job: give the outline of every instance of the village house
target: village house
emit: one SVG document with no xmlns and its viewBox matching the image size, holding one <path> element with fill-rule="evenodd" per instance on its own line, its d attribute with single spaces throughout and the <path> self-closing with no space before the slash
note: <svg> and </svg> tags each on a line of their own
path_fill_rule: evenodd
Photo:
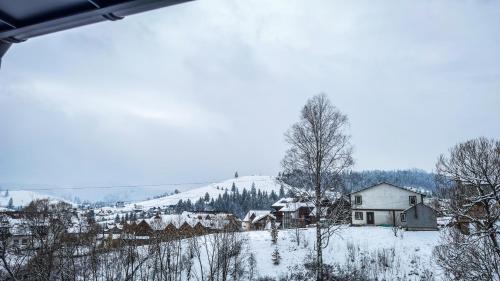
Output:
<svg viewBox="0 0 500 281">
<path fill-rule="evenodd" d="M 273 214 L 276 218 L 277 222 L 281 225 L 282 228 L 303 227 L 311 223 L 311 219 L 310 215 L 312 210 L 314 209 L 314 205 L 310 202 L 296 198 L 283 198 L 275 202 L 272 206 L 273 210 Z"/>
<path fill-rule="evenodd" d="M 429 209 L 424 207 L 412 208 L 418 204 L 423 204 L 425 194 L 409 188 L 402 187 L 388 183 L 383 182 L 375 185 L 364 188 L 355 192 L 350 193 L 351 210 L 352 225 L 358 226 L 365 225 L 402 226 L 402 220 L 407 226 L 407 213 L 417 214 L 418 222 L 410 222 L 416 224 L 423 228 L 433 228 L 436 224 L 436 218 L 434 213 L 429 211 Z"/>
<path fill-rule="evenodd" d="M 282 198 L 272 205 L 273 210 L 272 214 L 276 217 L 276 221 L 279 222 L 282 228 L 305 227 L 308 225 L 316 223 L 316 209 L 313 202 L 304 199 L 294 198 Z M 328 199 L 322 200 L 321 215 L 321 220 L 323 221 L 328 220 L 334 223 L 345 223 L 345 221 L 350 219 L 350 206 L 348 197 L 331 193 Z"/>
<path fill-rule="evenodd" d="M 270 229 L 272 222 L 276 222 L 276 217 L 270 213 L 272 212 L 268 210 L 250 210 L 246 215 L 242 221 L 242 228 L 244 231 Z"/>
</svg>

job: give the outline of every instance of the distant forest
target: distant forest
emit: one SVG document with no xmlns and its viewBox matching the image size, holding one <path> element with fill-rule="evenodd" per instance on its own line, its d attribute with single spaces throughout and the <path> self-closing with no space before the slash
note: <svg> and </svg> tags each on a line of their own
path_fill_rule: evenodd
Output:
<svg viewBox="0 0 500 281">
<path fill-rule="evenodd" d="M 223 194 L 219 194 L 217 198 L 211 198 L 208 193 L 197 201 L 192 203 L 189 199 L 185 201 L 181 200 L 177 203 L 175 210 L 178 214 L 184 211 L 216 211 L 229 212 L 237 215 L 238 217 L 243 218 L 249 210 L 266 210 L 270 209 L 272 204 L 276 202 L 278 199 L 286 196 L 285 190 L 282 185 L 277 195 L 273 190 L 271 193 L 263 192 L 259 189 L 257 190 L 254 183 L 252 183 L 252 188 L 248 190 L 244 188 L 241 190 L 233 183 L 231 190 L 226 190 Z"/>
<path fill-rule="evenodd" d="M 385 170 L 354 171 L 344 174 L 341 179 L 338 179 L 338 184 L 344 187 L 345 191 L 350 192 L 382 182 L 386 182 L 401 186 L 420 188 L 433 192 L 437 190 L 437 187 L 435 181 L 435 174 L 418 169 L 410 169 L 406 170 Z M 300 172 L 295 172 L 288 174 L 280 174 L 279 178 L 289 185 L 299 187 L 303 186 L 302 182 L 304 177 Z"/>
<path fill-rule="evenodd" d="M 435 181 L 435 174 L 426 172 L 427 171 L 416 169 L 411 169 L 407 170 L 395 170 L 389 171 L 375 170 L 356 172 L 352 172 L 344 176 L 344 183 L 347 190 L 351 191 L 355 191 L 364 187 L 370 186 L 384 181 L 390 183 L 401 186 L 405 186 L 422 188 L 432 192 L 436 191 L 437 187 Z"/>
</svg>

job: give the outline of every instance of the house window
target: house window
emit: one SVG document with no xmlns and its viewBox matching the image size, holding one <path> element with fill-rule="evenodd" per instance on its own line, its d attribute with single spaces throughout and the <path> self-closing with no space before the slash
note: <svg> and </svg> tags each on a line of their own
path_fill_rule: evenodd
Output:
<svg viewBox="0 0 500 281">
<path fill-rule="evenodd" d="M 417 196 L 409 196 L 409 204 L 411 205 L 415 205 L 417 200 L 416 197 Z"/>
<path fill-rule="evenodd" d="M 401 213 L 400 216 L 401 223 L 402 222 L 406 222 L 406 214 L 405 213 Z"/>
<path fill-rule="evenodd" d="M 357 205 L 361 205 L 362 203 L 362 196 L 358 195 L 356 196 L 355 197 L 355 204 Z"/>
<path fill-rule="evenodd" d="M 355 212 L 355 220 L 363 220 L 363 212 Z"/>
</svg>

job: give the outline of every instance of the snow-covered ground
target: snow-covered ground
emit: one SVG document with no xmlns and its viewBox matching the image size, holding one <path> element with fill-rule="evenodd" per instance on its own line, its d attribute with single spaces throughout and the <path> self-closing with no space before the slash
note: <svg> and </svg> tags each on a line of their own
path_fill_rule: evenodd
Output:
<svg viewBox="0 0 500 281">
<path fill-rule="evenodd" d="M 382 253 L 386 254 L 389 259 L 393 258 L 391 268 L 381 268 L 378 277 L 382 280 L 393 280 L 398 277 L 402 280 L 420 280 L 423 271 L 427 269 L 439 281 L 439 271 L 432 259 L 433 248 L 439 243 L 440 231 L 425 231 L 421 232 L 407 231 L 402 232 L 402 236 L 395 237 L 390 227 L 345 227 L 337 235 L 332 237 L 329 245 L 324 251 L 324 262 L 330 264 L 337 263 L 344 266 L 348 260 L 348 246 L 356 250 L 355 261 L 359 263 L 361 259 L 366 258 L 371 267 L 376 266 Z M 255 231 L 247 232 L 250 251 L 254 252 L 257 262 L 257 272 L 260 277 L 267 276 L 276 277 L 283 276 L 290 272 L 293 267 L 303 265 L 309 254 L 314 254 L 315 229 L 304 229 L 300 231 L 303 238 L 299 246 L 294 242 L 295 230 L 280 230 L 277 245 L 271 244 L 271 236 L 269 231 Z M 281 260 L 280 265 L 273 265 L 271 257 L 276 246 L 280 252 Z"/>
<path fill-rule="evenodd" d="M 19 190 L 8 191 L 7 197 L 6 195 L 6 191 L 0 191 L 0 207 L 7 207 L 11 198 L 12 198 L 12 202 L 14 207 L 20 207 L 28 205 L 32 201 L 38 199 L 48 199 L 52 203 L 56 203 L 62 201 L 70 203 L 68 201 L 58 197 L 39 193 L 33 191 Z"/>
<path fill-rule="evenodd" d="M 204 197 L 207 192 L 211 198 L 217 198 L 219 194 L 222 195 L 226 190 L 231 191 L 233 183 L 240 192 L 245 188 L 250 191 L 253 184 L 257 190 L 265 191 L 270 194 L 273 190 L 278 195 L 281 185 L 281 183 L 271 176 L 241 176 L 241 177 L 229 179 L 224 181 L 197 188 L 176 194 L 155 199 L 138 202 L 125 206 L 125 209 L 132 209 L 135 205 L 139 205 L 145 208 L 158 207 L 177 204 L 181 199 L 184 201 L 189 199 L 192 203 L 196 202 L 199 198 Z"/>
</svg>

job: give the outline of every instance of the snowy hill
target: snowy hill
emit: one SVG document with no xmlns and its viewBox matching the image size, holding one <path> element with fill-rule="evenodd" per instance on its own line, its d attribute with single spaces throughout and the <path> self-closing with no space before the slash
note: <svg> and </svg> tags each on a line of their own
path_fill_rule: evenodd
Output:
<svg viewBox="0 0 500 281">
<path fill-rule="evenodd" d="M 8 190 L 8 194 L 9 195 L 5 196 L 6 191 L 0 191 L 0 207 L 6 207 L 9 205 L 9 201 L 12 197 L 12 202 L 14 207 L 20 207 L 28 205 L 32 201 L 36 199 L 48 199 L 53 203 L 62 201 L 70 203 L 66 200 L 53 196 L 39 193 L 31 191 L 21 190 L 9 191 Z"/>
<path fill-rule="evenodd" d="M 140 205 L 146 208 L 154 207 L 158 207 L 177 204 L 181 199 L 184 201 L 189 199 L 193 202 L 197 201 L 199 198 L 204 197 L 207 192 L 211 198 L 217 198 L 219 194 L 222 195 L 226 190 L 231 191 L 233 183 L 240 192 L 245 188 L 250 191 L 254 183 L 256 190 L 260 190 L 263 192 L 271 193 L 273 191 L 278 195 L 281 185 L 281 183 L 271 176 L 241 176 L 241 177 L 229 179 L 224 181 L 197 188 L 176 194 L 155 199 L 134 203 Z M 127 209 L 133 208 L 134 204 L 130 204 L 125 207 Z M 285 192 L 288 186 L 284 184 Z"/>
</svg>

